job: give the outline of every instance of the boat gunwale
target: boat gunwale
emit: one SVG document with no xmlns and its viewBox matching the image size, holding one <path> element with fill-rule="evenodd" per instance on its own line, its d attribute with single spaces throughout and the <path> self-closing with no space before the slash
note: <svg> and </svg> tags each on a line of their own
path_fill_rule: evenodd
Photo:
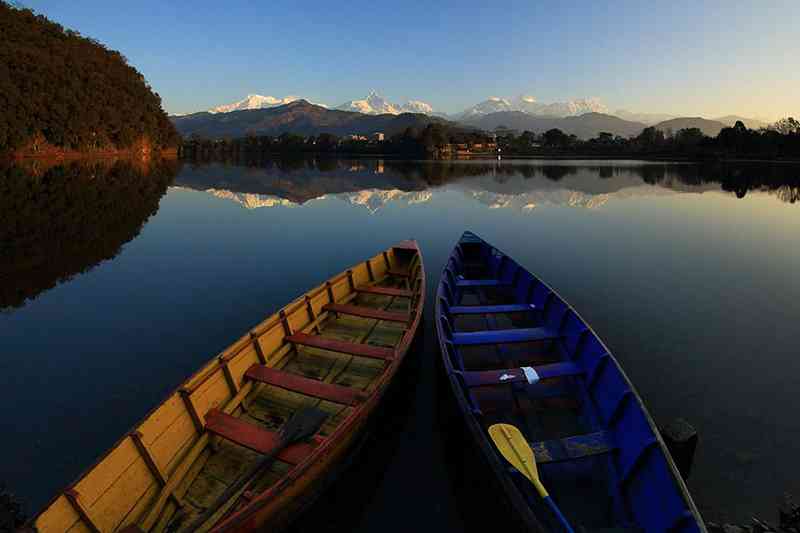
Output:
<svg viewBox="0 0 800 533">
<path fill-rule="evenodd" d="M 453 247 L 443 268 L 437 288 L 434 315 L 441 353 L 448 379 L 457 399 L 462 412 L 472 433 L 476 436 L 484 455 L 488 457 L 495 474 L 515 502 L 515 507 L 527 508 L 531 517 L 540 530 L 544 530 L 541 523 L 531 510 L 529 505 L 523 500 L 505 472 L 500 461 L 475 414 L 447 354 L 444 337 L 439 318 L 444 315 L 439 298 L 444 296 L 442 285 L 450 259 L 466 234 L 478 239 L 489 248 L 490 253 L 496 251 L 511 260 L 540 283 L 565 305 L 603 348 L 611 361 L 616 367 L 631 392 L 656 439 L 674 481 L 687 508 L 701 532 L 707 532 L 705 524 L 671 455 L 655 422 L 646 407 L 638 391 L 610 349 L 592 327 L 569 302 L 562 297 L 556 290 L 507 254 L 471 231 L 465 231 Z"/>
<path fill-rule="evenodd" d="M 354 263 L 343 271 L 330 277 L 320 285 L 309 290 L 277 310 L 252 328 L 248 328 L 247 333 L 226 347 L 223 351 L 201 363 L 198 369 L 172 389 L 128 430 L 124 432 L 70 482 L 57 492 L 40 507 L 38 511 L 23 524 L 19 531 L 38 530 L 36 523 L 60 498 L 70 491 L 75 491 L 75 487 L 136 432 L 168 401 L 174 396 L 180 396 L 182 391 L 193 392 L 197 387 L 187 387 L 202 375 L 199 386 L 224 367 L 220 363 L 221 358 L 229 362 L 251 343 L 277 325 L 281 325 L 280 313 L 290 306 L 295 305 L 290 314 L 300 309 L 299 304 L 304 304 L 306 295 L 315 290 L 314 298 L 327 289 L 327 282 L 333 286 L 348 278 L 348 274 L 352 269 L 394 249 L 396 245 L 391 245 L 365 260 Z M 419 296 L 416 315 L 406 328 L 399 344 L 394 348 L 397 353 L 402 346 L 403 351 L 386 366 L 382 375 L 386 376 L 387 370 L 392 369 L 391 376 L 393 377 L 404 358 L 414 336 L 408 336 L 409 332 L 416 332 L 424 308 L 426 281 L 422 253 L 416 241 L 412 239 L 398 242 L 397 245 L 412 243 L 419 259 Z M 370 404 L 378 391 L 382 391 L 388 383 L 381 382 L 361 405 L 365 407 Z M 191 440 L 186 452 L 190 452 L 192 447 L 197 445 L 207 432 L 195 430 L 195 435 Z M 335 440 L 327 437 L 324 442 L 316 447 L 312 456 L 318 456 L 316 452 Z M 254 337 L 250 335 L 266 323 L 272 321 L 275 316 L 277 324 L 270 324 Z M 81 512 L 71 506 L 79 516 L 69 527 L 73 527 L 75 523 L 84 522 Z M 308 464 L 305 459 L 289 471 L 283 478 L 288 478 L 297 467 Z M 233 393 L 223 407 L 223 412 L 228 404 L 236 400 L 238 395 Z M 239 511 L 244 511 L 260 500 L 260 495 Z M 216 530 L 223 523 L 217 523 L 210 531 Z M 174 467 L 173 472 L 179 468 L 183 458 Z M 318 321 L 324 314 L 320 313 L 317 317 Z M 169 482 L 172 472 L 166 476 Z M 316 322 L 311 320 L 305 327 Z M 84 523 L 89 529 L 94 526 Z M 144 510 L 145 517 L 150 510 Z M 245 387 L 241 386 L 240 394 Z M 388 276 L 388 267 L 387 272 L 383 279 Z M 228 518 L 233 518 L 238 512 Z M 228 356 L 235 348 L 235 352 Z M 120 523 L 115 530 L 119 530 Z M 368 414 L 372 411 L 370 407 Z M 409 250 L 413 249 L 400 247 Z"/>
</svg>

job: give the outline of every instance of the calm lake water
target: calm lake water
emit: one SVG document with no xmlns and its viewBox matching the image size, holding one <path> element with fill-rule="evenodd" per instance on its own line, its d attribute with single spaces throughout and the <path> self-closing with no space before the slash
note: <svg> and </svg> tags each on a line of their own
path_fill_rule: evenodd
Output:
<svg viewBox="0 0 800 533">
<path fill-rule="evenodd" d="M 800 319 L 800 168 L 789 166 L 705 166 L 624 161 L 510 161 L 416 162 L 333 160 L 260 161 L 251 165 L 164 163 L 149 168 L 112 162 L 58 167 L 0 168 L 0 435 L 0 478 L 34 511 L 72 480 L 198 366 L 271 312 L 327 277 L 402 239 L 416 238 L 422 246 L 431 295 L 448 252 L 465 228 L 476 232 L 558 289 L 579 311 L 613 350 L 659 423 L 685 416 L 699 431 L 701 440 L 689 486 L 706 520 L 747 520 L 754 514 L 774 521 L 777 501 L 784 490 L 800 494 L 800 417 L 796 416 L 800 375 L 797 330 Z M 464 528 L 463 502 L 480 493 L 480 486 L 463 486 L 453 461 L 460 443 L 448 437 L 451 414 L 439 407 L 448 392 L 438 379 L 431 305 L 426 311 L 425 329 L 400 383 L 361 458 L 319 505 L 341 504 L 351 510 L 326 530 L 407 531 L 417 528 L 421 515 L 432 529 L 457 530 Z"/>
</svg>

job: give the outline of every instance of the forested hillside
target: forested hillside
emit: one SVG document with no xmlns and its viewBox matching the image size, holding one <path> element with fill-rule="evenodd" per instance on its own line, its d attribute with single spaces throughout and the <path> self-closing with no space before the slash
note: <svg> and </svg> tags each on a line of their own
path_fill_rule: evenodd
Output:
<svg viewBox="0 0 800 533">
<path fill-rule="evenodd" d="M 18 9 L 0 0 L 0 152 L 46 153 L 55 149 L 70 151 L 108 151 L 129 148 L 140 144 L 144 147 L 160 148 L 177 145 L 179 137 L 161 106 L 160 97 L 152 91 L 142 75 L 126 61 L 124 56 L 89 38 L 84 37 L 26 9 Z"/>
</svg>

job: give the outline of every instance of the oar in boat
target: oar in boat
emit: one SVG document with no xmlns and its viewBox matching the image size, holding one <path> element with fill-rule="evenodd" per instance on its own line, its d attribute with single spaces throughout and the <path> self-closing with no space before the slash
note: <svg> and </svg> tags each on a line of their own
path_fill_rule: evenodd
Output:
<svg viewBox="0 0 800 533">
<path fill-rule="evenodd" d="M 292 444 L 309 438 L 316 434 L 319 429 L 328 417 L 328 413 L 313 407 L 307 407 L 294 413 L 278 432 L 278 442 L 272 450 L 266 454 L 235 482 L 230 486 L 207 508 L 185 528 L 181 528 L 179 519 L 177 524 L 173 525 L 168 529 L 174 531 L 180 529 L 184 531 L 192 532 L 201 528 L 219 509 L 223 504 L 232 498 L 250 482 L 266 469 L 273 460 L 283 449 Z"/>
<path fill-rule="evenodd" d="M 491 438 L 504 458 L 532 482 L 539 494 L 568 532 L 573 533 L 572 528 L 539 479 L 537 467 L 533 451 L 519 429 L 512 425 L 506 424 L 495 424 L 489 427 L 488 431 Z"/>
</svg>

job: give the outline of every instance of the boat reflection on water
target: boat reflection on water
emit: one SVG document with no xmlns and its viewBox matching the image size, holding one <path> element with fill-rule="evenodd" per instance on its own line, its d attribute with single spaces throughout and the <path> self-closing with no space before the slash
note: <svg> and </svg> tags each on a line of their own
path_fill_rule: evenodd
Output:
<svg viewBox="0 0 800 533">
<path fill-rule="evenodd" d="M 43 166 L 37 165 L 0 167 L 0 309 L 18 308 L 41 293 L 119 254 L 123 245 L 136 237 L 148 219 L 157 212 L 160 200 L 180 169 L 178 161 L 161 160 L 135 163 L 124 160 L 98 160 Z"/>
</svg>

